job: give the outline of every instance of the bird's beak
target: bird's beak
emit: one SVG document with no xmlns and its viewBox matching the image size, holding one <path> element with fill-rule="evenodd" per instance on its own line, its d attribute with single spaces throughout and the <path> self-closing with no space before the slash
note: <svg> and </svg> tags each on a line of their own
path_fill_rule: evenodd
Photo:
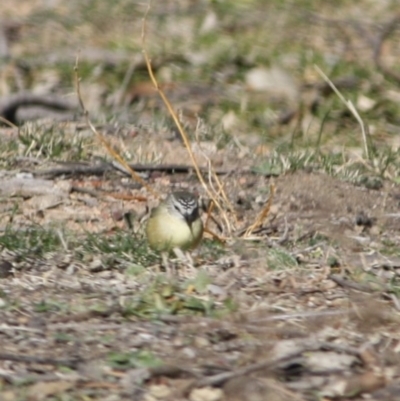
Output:
<svg viewBox="0 0 400 401">
<path fill-rule="evenodd" d="M 192 228 L 193 218 L 192 220 L 191 216 L 185 216 L 185 219 L 190 229 L 192 236 L 193 234 Z"/>
</svg>

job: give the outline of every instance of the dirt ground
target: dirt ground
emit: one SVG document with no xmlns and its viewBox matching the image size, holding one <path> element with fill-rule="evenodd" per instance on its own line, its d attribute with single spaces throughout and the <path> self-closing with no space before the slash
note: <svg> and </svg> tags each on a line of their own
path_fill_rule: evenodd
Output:
<svg viewBox="0 0 400 401">
<path fill-rule="evenodd" d="M 372 392 L 374 399 L 397 399 L 382 394 L 396 393 L 398 334 L 398 300 L 395 292 L 399 259 L 389 251 L 398 247 L 398 186 L 385 182 L 380 189 L 370 189 L 341 181 L 325 174 L 301 171 L 268 178 L 246 173 L 228 180 L 233 189 L 240 182 L 247 188 L 246 204 L 240 190 L 230 196 L 243 207 L 242 216 L 252 219 L 260 197 L 265 203 L 267 187 L 274 182 L 275 192 L 269 216 L 263 227 L 249 239 L 239 239 L 225 246 L 224 254 L 217 258 L 207 252 L 207 239 L 195 256 L 196 270 L 187 272 L 180 264 L 173 278 L 154 271 L 159 261 L 139 274 L 125 274 L 130 264 L 104 259 L 100 251 L 80 260 L 66 236 L 64 247 L 37 257 L 21 258 L 4 249 L 2 259 L 3 278 L 0 283 L 3 302 L 0 331 L 3 387 L 2 396 L 4 400 L 51 398 L 61 394 L 71 394 L 71 399 L 187 399 L 267 400 L 311 399 L 315 391 L 327 398 L 351 396 L 358 400 L 357 394 Z M 69 188 L 69 192 L 58 205 L 43 209 L 44 194 L 19 200 L 19 211 L 13 217 L 14 224 L 21 224 L 27 218 L 42 225 L 58 216 L 67 232 L 82 236 L 82 229 L 101 229 L 95 235 L 109 236 L 121 223 L 112 210 L 115 199 L 109 196 L 77 193 L 71 189 L 76 180 L 55 178 L 57 188 Z M 228 301 L 237 305 L 234 312 L 225 312 L 218 318 L 206 317 L 192 299 L 213 303 L 217 310 Z M 101 189 L 118 187 L 123 179 L 117 172 L 101 178 Z M 85 178 L 86 189 L 100 179 L 90 177 Z M 201 274 L 207 275 L 206 285 L 198 286 Z M 164 183 L 170 178 L 164 175 L 153 180 Z M 136 202 L 124 201 L 129 209 Z M 40 204 L 40 212 L 31 208 Z"/>
<path fill-rule="evenodd" d="M 141 34 L 145 5 L 133 0 L 76 2 L 20 0 L 18 9 L 13 1 L 4 0 L 0 25 L 0 181 L 0 401 L 111 401 L 128 400 L 253 401 L 400 400 L 400 248 L 399 125 L 398 27 L 400 19 L 395 1 L 325 2 L 203 1 L 192 0 L 154 2 L 147 16 L 146 35 Z M 188 135 L 192 151 L 211 192 L 221 184 L 226 195 L 222 209 L 201 213 L 208 229 L 199 248 L 192 252 L 193 265 L 170 254 L 168 270 L 148 246 L 143 229 L 150 211 L 170 191 L 187 188 L 206 202 L 209 194 L 200 183 L 180 133 L 150 79 L 143 55 L 144 38 L 157 79 Z M 363 134 L 359 122 L 314 67 L 318 65 L 347 99 L 353 102 L 368 130 Z M 131 177 L 110 152 L 112 148 L 139 173 L 146 186 Z M 101 138 L 90 129 L 78 101 L 79 93 Z M 80 48 L 78 78 L 73 68 Z"/>
</svg>

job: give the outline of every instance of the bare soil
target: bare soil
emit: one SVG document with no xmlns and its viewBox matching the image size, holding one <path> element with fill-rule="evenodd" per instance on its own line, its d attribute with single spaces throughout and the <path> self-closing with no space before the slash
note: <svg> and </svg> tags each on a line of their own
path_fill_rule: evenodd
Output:
<svg viewBox="0 0 400 401">
<path fill-rule="evenodd" d="M 2 259 L 3 278 L 0 283 L 3 302 L 0 332 L 3 387 L 2 399 L 45 399 L 45 395 L 71 394 L 72 399 L 89 396 L 95 399 L 259 399 L 313 399 L 313 392 L 344 398 L 349 394 L 378 393 L 393 390 L 397 370 L 398 300 L 393 289 L 397 280 L 399 261 L 390 251 L 398 247 L 398 186 L 385 182 L 380 189 L 369 189 L 344 182 L 321 173 L 298 171 L 270 179 L 246 173 L 226 180 L 227 187 L 236 188 L 239 181 L 246 190 L 248 208 L 242 210 L 243 221 L 251 220 L 266 198 L 266 190 L 273 181 L 276 190 L 269 216 L 262 229 L 250 240 L 239 239 L 225 246 L 225 255 L 216 259 L 207 252 L 207 239 L 195 257 L 196 271 L 187 271 L 181 264 L 172 278 L 163 273 L 156 273 L 158 262 L 138 275 L 126 275 L 126 265 L 105 261 L 101 252 L 80 258 L 68 246 L 67 236 L 64 250 L 21 259 L 4 249 Z M 70 191 L 77 179 L 56 178 L 57 188 L 68 188 L 60 204 L 34 211 L 35 196 L 26 199 L 10 198 L 10 202 L 20 210 L 12 219 L 23 229 L 33 222 L 44 225 L 58 216 L 58 224 L 79 237 L 86 229 L 106 237 L 118 228 L 130 235 L 113 208 L 116 200 L 107 192 L 95 197 Z M 200 271 L 206 272 L 210 283 L 202 290 L 183 285 L 195 299 L 214 302 L 217 310 L 228 300 L 237 304 L 236 312 L 213 318 L 186 312 L 178 307 L 172 315 L 161 308 L 145 309 L 158 296 L 166 306 L 183 295 L 173 290 L 177 283 L 196 278 Z M 126 191 L 117 182 L 125 179 L 116 173 L 101 177 L 101 190 Z M 118 201 L 119 209 L 142 209 L 143 202 L 132 201 L 140 192 L 131 189 L 132 200 Z M 163 175 L 153 179 L 155 189 L 170 180 L 181 181 L 178 177 Z M 243 190 L 229 193 L 232 200 L 243 199 Z M 99 178 L 85 177 L 85 187 L 89 189 Z"/>
</svg>

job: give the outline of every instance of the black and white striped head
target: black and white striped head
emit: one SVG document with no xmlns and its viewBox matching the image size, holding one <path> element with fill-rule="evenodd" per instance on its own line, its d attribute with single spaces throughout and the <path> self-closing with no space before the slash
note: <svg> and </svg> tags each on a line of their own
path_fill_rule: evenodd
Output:
<svg viewBox="0 0 400 401">
<path fill-rule="evenodd" d="M 193 222 L 199 218 L 199 207 L 198 200 L 192 193 L 184 191 L 177 191 L 170 194 L 167 199 L 167 204 L 170 211 L 175 214 L 178 214 L 187 221 L 190 227 Z"/>
</svg>

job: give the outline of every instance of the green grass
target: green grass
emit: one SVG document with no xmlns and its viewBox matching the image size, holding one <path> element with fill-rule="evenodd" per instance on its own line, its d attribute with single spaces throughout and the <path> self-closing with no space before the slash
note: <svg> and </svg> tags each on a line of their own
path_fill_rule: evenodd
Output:
<svg viewBox="0 0 400 401">
<path fill-rule="evenodd" d="M 202 253 L 201 251 L 202 256 L 206 259 L 217 259 L 227 254 L 227 250 L 225 246 L 219 242 L 214 240 L 204 239 L 202 242 L 201 247 Z"/>
<path fill-rule="evenodd" d="M 62 303 L 48 299 L 46 299 L 34 304 L 33 310 L 38 313 L 57 312 L 67 312 L 69 308 L 65 303 Z"/>
<path fill-rule="evenodd" d="M 67 134 L 60 126 L 52 125 L 41 125 L 37 123 L 27 124 L 20 129 L 18 139 L 23 148 L 23 155 L 44 159 L 54 159 L 81 160 L 86 158 L 86 148 L 90 142 L 86 139 L 85 141 L 80 135 L 75 135 Z"/>
<path fill-rule="evenodd" d="M 129 268 L 128 273 L 132 275 L 141 271 L 143 266 L 151 265 L 160 260 L 159 255 L 155 253 L 148 247 L 147 242 L 143 236 L 136 235 L 129 231 L 119 230 L 108 235 L 88 233 L 82 241 L 77 253 L 80 255 L 81 259 L 85 259 L 85 255 L 90 254 L 90 255 L 97 254 L 102 255 L 102 259 L 105 265 L 109 267 L 117 266 L 123 261 L 128 264 Z"/>
<path fill-rule="evenodd" d="M 110 235 L 87 233 L 78 236 L 72 232 L 68 232 L 59 227 L 43 227 L 39 225 L 32 225 L 26 228 L 16 229 L 10 224 L 0 236 L 0 249 L 6 249 L 17 253 L 20 259 L 29 258 L 39 258 L 44 256 L 49 253 L 65 253 L 66 251 L 60 237 L 60 233 L 64 238 L 70 253 L 79 260 L 83 261 L 88 260 L 88 255 L 92 259 L 93 255 L 99 255 L 107 268 L 117 267 L 123 264 L 130 267 L 129 273 L 132 274 L 134 269 L 140 270 L 144 267 L 156 263 L 160 257 L 148 248 L 147 243 L 143 237 L 137 236 L 128 231 L 118 231 Z"/>
<path fill-rule="evenodd" d="M 26 256 L 39 257 L 43 256 L 45 253 L 55 251 L 61 248 L 61 243 L 59 235 L 55 229 L 48 228 L 44 228 L 38 225 L 33 225 L 27 228 L 16 229 L 10 224 L 0 236 L 0 249 L 5 249 L 18 252 L 22 257 Z"/>
<path fill-rule="evenodd" d="M 277 271 L 297 268 L 298 264 L 295 258 L 287 251 L 283 249 L 275 248 L 270 248 L 266 256 L 266 265 L 269 270 L 273 270 Z"/>
<path fill-rule="evenodd" d="M 218 312 L 219 313 L 224 309 L 224 305 L 217 305 L 211 298 L 205 299 L 187 293 L 187 289 L 192 285 L 187 283 L 180 283 L 174 280 L 168 279 L 163 273 L 148 279 L 148 285 L 143 288 L 141 292 L 134 296 L 127 298 L 125 302 L 123 314 L 125 317 L 134 316 L 148 319 L 151 318 L 156 319 L 161 315 L 188 315 L 211 316 Z"/>
<path fill-rule="evenodd" d="M 156 367 L 162 365 L 162 361 L 152 353 L 150 351 L 142 350 L 132 352 L 110 352 L 107 358 L 108 363 L 111 367 L 115 369 L 122 370 L 140 368 L 145 368 Z"/>
<path fill-rule="evenodd" d="M 147 243 L 143 237 L 134 235 L 127 231 L 117 231 L 109 235 L 88 233 L 77 236 L 70 232 L 62 231 L 64 242 L 70 251 L 66 251 L 60 237 L 58 228 L 44 228 L 37 225 L 19 231 L 10 225 L 0 237 L 0 249 L 6 249 L 12 251 L 16 254 L 17 262 L 27 262 L 22 265 L 28 268 L 38 265 L 48 266 L 53 264 L 52 258 L 69 253 L 72 259 L 79 262 L 85 266 L 89 266 L 94 259 L 100 259 L 103 268 L 108 270 L 117 269 L 125 273 L 128 278 L 132 277 L 135 281 L 141 285 L 141 289 L 137 294 L 126 296 L 121 314 L 127 318 L 134 316 L 145 318 L 156 318 L 161 315 L 172 314 L 211 316 L 224 314 L 235 309 L 234 301 L 227 299 L 222 303 L 216 303 L 208 293 L 208 285 L 213 282 L 206 272 L 200 269 L 194 278 L 185 282 L 180 282 L 177 278 L 171 279 L 164 273 L 155 274 L 154 267 L 160 264 L 160 256 L 149 249 Z M 82 304 L 61 303 L 54 299 L 48 298 L 34 303 L 34 311 L 38 313 L 59 313 L 63 314 L 67 312 L 78 313 L 89 309 L 100 313 L 110 307 L 101 302 L 89 305 L 86 301 Z M 202 256 L 212 260 L 227 251 L 209 241 Z M 19 307 L 10 301 L 8 307 Z M 191 287 L 192 291 L 188 292 Z"/>
<path fill-rule="evenodd" d="M 373 156 L 371 161 L 356 159 L 346 152 L 335 153 L 326 151 L 320 151 L 316 148 L 296 149 L 291 149 L 287 147 L 278 148 L 270 157 L 265 158 L 253 167 L 254 172 L 263 175 L 278 175 L 287 172 L 294 172 L 300 170 L 319 172 L 323 172 L 334 177 L 360 185 L 370 189 L 381 189 L 384 179 L 389 179 L 398 182 L 398 178 L 400 171 L 400 151 L 385 146 L 372 149 Z"/>
</svg>

